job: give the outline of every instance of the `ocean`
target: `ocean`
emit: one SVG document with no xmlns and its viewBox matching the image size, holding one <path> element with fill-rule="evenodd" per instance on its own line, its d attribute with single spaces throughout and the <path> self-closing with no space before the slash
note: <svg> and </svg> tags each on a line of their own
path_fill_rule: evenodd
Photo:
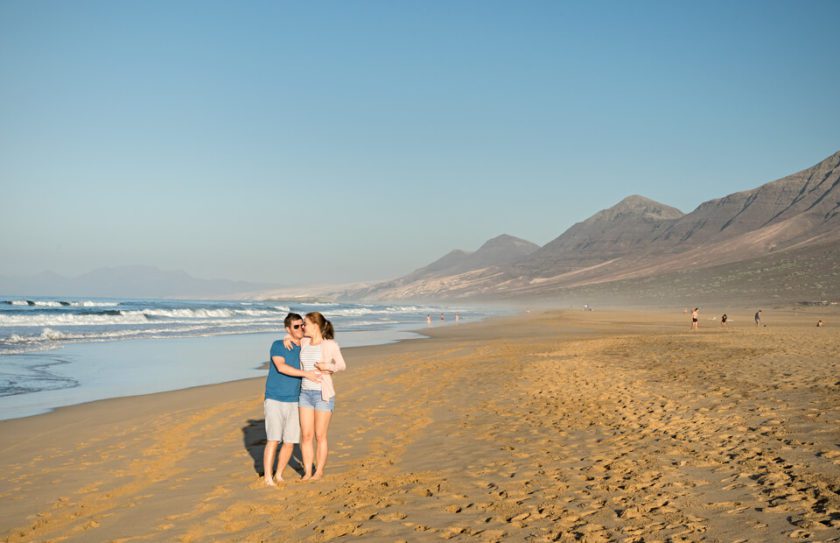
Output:
<svg viewBox="0 0 840 543">
<path fill-rule="evenodd" d="M 47 412 L 58 407 L 102 399 L 173 390 L 264 375 L 271 342 L 283 335 L 283 319 L 290 310 L 301 314 L 318 310 L 334 323 L 337 341 L 344 347 L 380 344 L 421 336 L 410 331 L 428 327 L 427 318 L 436 326 L 461 322 L 475 321 L 496 313 L 490 310 L 420 305 L 373 305 L 287 301 L 232 301 L 74 298 L 66 297 L 0 297 L 0 419 L 18 418 Z"/>
</svg>

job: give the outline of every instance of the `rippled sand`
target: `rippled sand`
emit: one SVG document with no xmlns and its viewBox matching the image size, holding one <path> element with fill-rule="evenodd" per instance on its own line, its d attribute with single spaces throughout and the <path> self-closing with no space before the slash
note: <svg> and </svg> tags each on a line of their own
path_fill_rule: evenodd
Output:
<svg viewBox="0 0 840 543">
<path fill-rule="evenodd" d="M 156 395 L 105 401 L 61 410 L 50 415 L 0 423 L 0 526 L 5 541 L 324 541 L 347 535 L 370 541 L 757 541 L 840 541 L 840 315 L 810 312 L 763 313 L 767 327 L 754 328 L 746 311 L 725 328 L 704 319 L 700 332 L 690 333 L 685 314 L 573 312 L 542 313 L 433 330 L 434 339 L 346 351 L 349 371 L 336 377 L 339 399 L 330 437 L 331 460 L 325 480 L 315 483 L 286 482 L 277 489 L 263 487 L 258 475 L 262 452 L 262 380 L 251 380 Z M 817 317 L 828 323 L 816 329 Z"/>
</svg>

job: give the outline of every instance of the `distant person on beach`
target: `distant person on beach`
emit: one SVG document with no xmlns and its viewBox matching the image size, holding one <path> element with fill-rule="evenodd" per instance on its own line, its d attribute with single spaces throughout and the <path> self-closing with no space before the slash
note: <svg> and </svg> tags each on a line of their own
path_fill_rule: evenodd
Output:
<svg viewBox="0 0 840 543">
<path fill-rule="evenodd" d="M 427 324 L 427 325 L 431 326 L 432 322 L 432 318 L 430 314 L 427 314 L 426 320 Z"/>
<path fill-rule="evenodd" d="M 289 313 L 283 322 L 287 333 L 291 338 L 291 343 L 288 349 L 281 340 L 273 342 L 270 351 L 269 373 L 266 380 L 264 405 L 266 440 L 263 462 L 265 485 L 276 486 L 276 482 L 283 482 L 282 473 L 290 460 L 295 444 L 300 443 L 300 427 L 298 409 L 298 403 L 301 387 L 301 378 L 306 377 L 316 381 L 320 380 L 320 375 L 314 371 L 302 371 L 300 364 L 301 340 L 303 336 L 303 319 L 299 314 Z M 276 474 L 274 474 L 274 463 L 277 446 L 282 441 Z"/>
<path fill-rule="evenodd" d="M 728 317 L 727 314 L 724 313 L 721 317 L 721 326 L 726 326 L 727 324 Z"/>
<path fill-rule="evenodd" d="M 754 318 L 756 326 L 758 328 L 761 324 L 761 315 L 762 311 L 760 308 L 755 314 Z"/>
<path fill-rule="evenodd" d="M 301 452 L 303 459 L 304 475 L 301 480 L 317 480 L 323 477 L 328 455 L 328 429 L 335 403 L 335 391 L 331 377 L 332 373 L 346 369 L 346 364 L 342 356 L 339 346 L 334 340 L 334 330 L 331 322 L 318 312 L 312 312 L 307 314 L 304 320 L 304 336 L 301 340 L 301 352 L 300 357 L 302 368 L 307 371 L 317 371 L 320 375 L 320 380 L 304 378 L 302 382 L 299 400 L 299 409 L 301 432 Z M 314 455 L 313 438 L 317 446 L 317 457 L 313 474 L 313 459 Z M 291 338 L 287 336 L 284 341 L 288 347 Z"/>
<path fill-rule="evenodd" d="M 691 315 L 692 321 L 691 326 L 691 330 L 697 330 L 699 327 L 699 308 L 695 307 L 692 312 Z"/>
<path fill-rule="evenodd" d="M 440 316 L 440 320 L 443 321 L 445 320 L 445 317 L 443 312 L 441 312 Z"/>
</svg>

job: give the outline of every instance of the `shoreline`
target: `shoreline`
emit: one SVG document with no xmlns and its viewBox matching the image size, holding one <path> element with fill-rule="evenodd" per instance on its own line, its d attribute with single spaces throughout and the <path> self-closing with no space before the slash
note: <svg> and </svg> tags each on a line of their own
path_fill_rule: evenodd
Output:
<svg viewBox="0 0 840 543">
<path fill-rule="evenodd" d="M 237 368 L 219 368 L 221 380 L 180 386 L 179 382 L 188 382 L 196 379 L 187 373 L 190 367 L 174 373 L 171 367 L 165 369 L 171 373 L 169 381 L 175 388 L 134 392 L 129 388 L 122 394 L 77 401 L 72 398 L 85 397 L 79 386 L 68 386 L 0 397 L 0 415 L 16 411 L 27 414 L 0 419 L 2 421 L 44 415 L 66 407 L 111 399 L 134 397 L 226 383 L 247 379 L 259 379 L 259 373 L 267 369 L 267 360 L 260 361 L 257 352 L 265 352 L 265 360 L 272 341 L 280 336 L 271 333 L 259 332 L 255 333 L 197 337 L 154 339 L 137 339 L 66 345 L 51 352 L 38 352 L 7 356 L 10 361 L 37 359 L 39 364 L 25 367 L 28 372 L 41 368 L 71 364 L 95 367 L 86 373 L 69 375 L 46 373 L 50 378 L 76 382 L 80 379 L 97 379 L 102 376 L 93 371 L 119 371 L 105 363 L 109 360 L 118 360 L 122 363 L 137 364 L 144 362 L 144 357 L 178 359 L 178 354 L 187 351 L 186 355 L 194 359 L 201 356 L 200 351 L 214 344 L 223 348 L 213 348 L 217 366 L 225 364 L 240 352 L 250 352 L 254 362 L 241 362 Z M 383 345 L 424 338 L 422 331 L 397 328 L 389 330 L 345 332 L 345 338 L 350 337 L 348 349 Z M 226 378 L 222 375 L 252 373 L 256 375 Z M 261 336 L 262 343 L 254 344 L 255 336 Z M 220 352 L 226 352 L 227 359 L 220 359 Z M 160 385 L 149 383 L 146 387 Z M 144 385 L 133 385 L 135 389 Z M 86 392 L 89 396 L 97 392 Z M 109 394 L 105 391 L 98 394 Z"/>
<path fill-rule="evenodd" d="M 350 369 L 336 377 L 337 404 L 330 430 L 331 453 L 326 478 L 319 483 L 286 482 L 278 489 L 266 489 L 259 478 L 264 432 L 262 417 L 263 377 L 140 396 L 96 401 L 37 416 L 0 422 L 0 466 L 7 475 L 0 485 L 0 526 L 5 541 L 94 540 L 136 541 L 149 540 L 198 541 L 269 540 L 281 533 L 291 540 L 318 542 L 350 534 L 374 541 L 423 540 L 495 541 L 532 539 L 549 541 L 734 540 L 840 540 L 840 496 L 830 490 L 840 485 L 840 360 L 840 324 L 819 330 L 797 315 L 775 315 L 771 328 L 756 329 L 742 319 L 728 328 L 708 326 L 692 334 L 682 314 L 663 313 L 555 311 L 526 313 L 429 330 L 430 340 L 343 349 Z"/>
<path fill-rule="evenodd" d="M 195 385 L 176 389 L 91 400 L 75 404 L 59 406 L 47 412 L 8 419 L 0 419 L 0 436 L 4 433 L 3 424 L 16 421 L 27 421 L 60 413 L 66 411 L 71 411 L 76 408 L 100 405 L 106 406 L 110 402 L 130 401 L 145 398 L 164 398 L 168 395 L 177 395 L 182 392 L 201 390 L 209 392 L 217 388 L 223 388 L 227 385 L 232 385 L 237 383 L 264 382 L 265 376 L 255 376 L 214 383 Z M 390 343 L 358 346 L 342 348 L 342 352 L 352 353 L 357 350 L 361 351 L 385 345 L 396 345 L 403 342 L 420 341 L 430 337 L 421 337 L 419 338 L 405 338 L 396 340 Z M 263 371 L 267 370 L 268 361 L 255 364 L 255 371 Z M 2 440 L 0 440 L 0 450 L 2 450 Z"/>
</svg>

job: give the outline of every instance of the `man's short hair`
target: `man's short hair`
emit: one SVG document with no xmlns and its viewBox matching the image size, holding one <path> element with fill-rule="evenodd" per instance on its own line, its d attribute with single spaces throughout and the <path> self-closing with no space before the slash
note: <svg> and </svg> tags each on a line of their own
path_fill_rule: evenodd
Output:
<svg viewBox="0 0 840 543">
<path fill-rule="evenodd" d="M 293 322 L 296 321 L 301 320 L 302 322 L 303 318 L 300 315 L 296 313 L 291 312 L 285 317 L 284 321 L 284 325 L 286 328 L 290 328 Z"/>
</svg>

